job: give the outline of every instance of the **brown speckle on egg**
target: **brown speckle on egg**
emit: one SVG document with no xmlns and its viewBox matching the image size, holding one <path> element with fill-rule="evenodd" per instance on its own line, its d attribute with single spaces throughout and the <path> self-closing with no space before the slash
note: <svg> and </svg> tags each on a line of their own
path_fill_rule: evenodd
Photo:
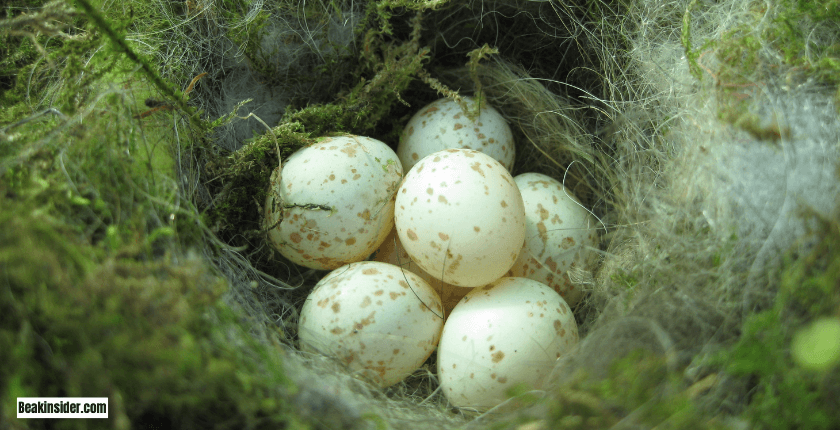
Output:
<svg viewBox="0 0 840 430">
<path fill-rule="evenodd" d="M 485 176 L 483 171 L 481 167 L 481 163 L 480 162 L 476 162 L 472 164 L 471 163 L 470 168 L 478 173 L 483 177 Z"/>
<path fill-rule="evenodd" d="M 357 151 L 356 151 L 355 147 L 350 145 L 351 144 L 346 144 L 345 147 L 340 150 L 341 152 L 345 153 L 349 157 L 355 157 Z"/>
<path fill-rule="evenodd" d="M 560 247 L 563 249 L 567 250 L 572 248 L 576 245 L 575 240 L 571 237 L 567 237 L 562 240 Z"/>
</svg>

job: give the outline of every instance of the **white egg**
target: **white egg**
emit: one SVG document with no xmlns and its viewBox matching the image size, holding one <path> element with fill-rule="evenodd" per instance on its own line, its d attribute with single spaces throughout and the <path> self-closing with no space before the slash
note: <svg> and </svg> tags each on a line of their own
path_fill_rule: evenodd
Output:
<svg viewBox="0 0 840 430">
<path fill-rule="evenodd" d="M 456 304 L 468 293 L 473 289 L 469 287 L 460 287 L 443 282 L 429 274 L 412 261 L 402 244 L 394 228 L 373 256 L 373 260 L 393 264 L 418 275 L 428 283 L 439 295 L 443 304 L 445 317 L 447 317 Z"/>
<path fill-rule="evenodd" d="M 560 182 L 548 176 L 537 173 L 526 173 L 514 177 L 523 199 L 527 220 L 526 240 L 523 249 L 511 270 L 511 275 L 533 279 L 546 284 L 562 295 L 569 305 L 574 306 L 583 297 L 583 291 L 571 282 L 567 271 L 577 267 L 588 271 L 597 259 L 597 254 L 593 249 L 598 245 L 598 230 L 600 226 L 595 219 Z"/>
<path fill-rule="evenodd" d="M 404 179 L 396 198 L 395 223 L 401 243 L 414 262 L 425 271 L 446 283 L 464 287 L 483 286 L 503 276 L 515 262 L 524 243 L 525 231 L 525 212 L 520 193 L 511 176 L 503 166 L 491 157 L 477 151 L 462 149 L 449 149 L 429 155 L 414 166 Z"/>
<path fill-rule="evenodd" d="M 292 262 L 315 269 L 333 269 L 348 263 L 365 259 L 379 246 L 393 227 L 394 197 L 402 176 L 402 170 L 395 153 L 383 142 L 363 136 L 344 136 L 323 139 L 294 153 L 273 173 L 265 208 L 264 226 L 274 247 Z"/>
<path fill-rule="evenodd" d="M 489 155 L 501 163 L 508 171 L 512 170 L 515 157 L 515 147 L 512 133 L 505 119 L 493 108 L 485 104 L 475 121 L 471 121 L 463 111 L 458 103 L 451 99 L 442 98 L 426 106 L 411 118 L 403 130 L 397 150 L 404 172 L 408 172 L 419 160 L 430 154 L 444 149 L 455 148 L 473 149 Z M 463 97 L 471 107 L 475 101 L 470 97 Z"/>
<path fill-rule="evenodd" d="M 437 368 L 442 391 L 453 406 L 482 410 L 491 408 L 506 400 L 508 390 L 517 385 L 540 389 L 544 380 L 549 376 L 557 359 L 571 349 L 578 341 L 577 326 L 570 308 L 558 293 L 543 284 L 526 278 L 503 278 L 487 286 L 474 289 L 457 304 L 445 324 L 438 349 Z"/>
<path fill-rule="evenodd" d="M 333 357 L 379 386 L 386 387 L 397 383 L 418 368 L 431 354 L 438 343 L 443 324 L 440 299 L 427 283 L 418 276 L 393 265 L 380 262 L 366 261 L 350 264 L 336 269 L 323 278 L 313 289 L 302 308 L 298 327 L 301 349 Z"/>
</svg>

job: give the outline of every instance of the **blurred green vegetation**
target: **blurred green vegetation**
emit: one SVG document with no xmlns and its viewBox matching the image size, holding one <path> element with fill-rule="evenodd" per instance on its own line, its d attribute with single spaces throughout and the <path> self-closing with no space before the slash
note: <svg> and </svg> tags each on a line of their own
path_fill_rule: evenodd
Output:
<svg viewBox="0 0 840 430">
<path fill-rule="evenodd" d="M 291 407 L 296 388 L 284 374 L 280 345 L 260 343 L 251 333 L 247 317 L 225 304 L 228 285 L 199 257 L 198 250 L 206 228 L 193 204 L 181 196 L 175 170 L 176 145 L 202 140 L 209 123 L 197 128 L 178 111 L 141 120 L 138 115 L 148 109 L 142 100 L 160 93 L 148 76 L 138 72 L 137 64 L 80 13 L 51 4 L 57 20 L 70 20 L 60 34 L 22 35 L 3 34 L 1 51 L 16 54 L 2 57 L 0 132 L 0 301 L 0 424 L 4 428 L 102 428 L 102 420 L 16 420 L 15 397 L 109 397 L 111 414 L 105 428 L 310 428 Z M 149 3 L 133 2 L 103 12 L 116 33 L 134 23 L 132 12 L 152 13 Z M 6 9 L 6 18 L 38 13 L 39 1 Z M 171 126 L 173 115 L 181 131 L 181 142 Z M 40 56 L 32 40 L 41 44 L 48 56 Z M 35 31 L 26 25 L 19 32 Z"/>
<path fill-rule="evenodd" d="M 802 255 L 791 255 L 781 272 L 782 283 L 773 307 L 749 316 L 743 326 L 741 338 L 727 351 L 722 352 L 717 359 L 725 372 L 735 376 L 752 378 L 755 383 L 746 412 L 757 429 L 789 429 L 793 428 L 830 429 L 840 427 L 840 416 L 836 412 L 840 406 L 840 365 L 835 362 L 818 371 L 798 365 L 791 354 L 791 343 L 796 334 L 808 329 L 808 324 L 823 318 L 840 318 L 840 221 L 816 218 L 815 222 L 819 225 L 817 245 Z"/>
</svg>

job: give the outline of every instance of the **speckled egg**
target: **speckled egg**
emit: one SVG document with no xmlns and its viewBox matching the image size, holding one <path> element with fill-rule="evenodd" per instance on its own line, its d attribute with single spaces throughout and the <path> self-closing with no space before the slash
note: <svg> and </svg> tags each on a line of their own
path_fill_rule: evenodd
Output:
<svg viewBox="0 0 840 430">
<path fill-rule="evenodd" d="M 393 227 L 394 198 L 402 176 L 402 169 L 394 151 L 381 141 L 361 136 L 344 136 L 323 139 L 294 153 L 272 174 L 270 187 L 265 206 L 264 226 L 273 246 L 290 261 L 313 269 L 333 269 L 348 263 L 365 259 L 379 246 Z"/>
<path fill-rule="evenodd" d="M 525 207 L 527 228 L 525 245 L 516 262 L 511 269 L 511 275 L 530 278 L 546 284 L 561 294 L 569 305 L 574 306 L 582 298 L 583 292 L 571 282 L 568 271 L 575 268 L 590 270 L 597 259 L 597 254 L 594 250 L 598 242 L 598 230 L 600 226 L 595 219 L 571 193 L 558 181 L 548 176 L 537 173 L 524 173 L 513 178 L 520 189 Z"/>
<path fill-rule="evenodd" d="M 468 293 L 473 289 L 469 287 L 460 287 L 443 282 L 429 274 L 412 261 L 410 257 L 403 247 L 395 228 L 388 236 L 373 256 L 373 260 L 393 264 L 420 276 L 437 292 L 441 299 L 444 309 L 445 317 L 447 317 L 456 304 Z"/>
<path fill-rule="evenodd" d="M 443 98 L 426 106 L 411 118 L 401 134 L 397 152 L 405 172 L 409 171 L 419 160 L 432 153 L 449 148 L 461 148 L 477 150 L 492 157 L 501 163 L 509 171 L 513 168 L 515 157 L 515 147 L 512 133 L 506 121 L 497 110 L 485 104 L 474 121 L 467 117 L 458 103 L 451 99 Z M 472 97 L 463 97 L 471 107 L 475 101 Z"/>
<path fill-rule="evenodd" d="M 521 384 L 539 390 L 552 370 L 556 360 L 571 349 L 578 341 L 578 331 L 572 312 L 562 297 L 549 287 L 531 279 L 510 277 L 501 279 L 487 286 L 474 289 L 457 304 L 445 324 L 438 349 L 437 370 L 442 391 L 453 406 L 482 410 L 491 408 L 506 400 L 508 389 Z"/>
<path fill-rule="evenodd" d="M 332 271 L 317 284 L 306 300 L 301 311 L 298 330 L 301 349 L 333 357 L 361 376 L 382 387 L 393 385 L 421 366 L 437 346 L 443 324 L 440 298 L 423 279 L 412 273 L 386 263 L 370 261 L 349 264 Z"/>
<path fill-rule="evenodd" d="M 397 233 L 404 248 L 414 262 L 423 270 L 449 284 L 464 287 L 483 286 L 503 276 L 511 267 L 521 251 L 525 235 L 525 211 L 519 191 L 510 174 L 498 161 L 478 151 L 463 149 L 448 149 L 431 154 L 423 159 L 410 170 L 403 181 L 396 198 L 395 219 Z"/>
</svg>

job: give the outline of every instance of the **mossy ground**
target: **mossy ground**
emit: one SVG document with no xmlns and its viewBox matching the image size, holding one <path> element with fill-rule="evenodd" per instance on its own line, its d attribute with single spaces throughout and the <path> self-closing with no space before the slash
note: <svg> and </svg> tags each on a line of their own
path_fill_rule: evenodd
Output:
<svg viewBox="0 0 840 430">
<path fill-rule="evenodd" d="M 414 13 L 431 5 L 418 2 L 372 3 L 356 31 L 357 51 L 343 49 L 316 70 L 333 74 L 328 103 L 297 100 L 288 107 L 282 120 L 232 153 L 213 146 L 213 130 L 238 117 L 209 118 L 190 105 L 187 84 L 198 74 L 190 64 L 153 62 L 160 39 L 144 44 L 124 35 L 167 31 L 171 24 L 157 3 L 138 0 L 116 5 L 84 2 L 102 11 L 100 20 L 54 3 L 20 0 L 6 8 L 4 22 L 42 10 L 53 25 L 36 36 L 31 25 L 0 35 L 0 306 L 0 428 L 89 428 L 100 424 L 82 420 L 15 420 L 16 396 L 109 396 L 111 411 L 108 428 L 325 428 L 323 417 L 304 416 L 295 405 L 299 389 L 282 369 L 294 336 L 294 315 L 284 315 L 273 331 L 236 305 L 270 295 L 261 284 L 251 293 L 237 292 L 210 259 L 240 249 L 253 266 L 289 285 L 314 281 L 312 273 L 292 276 L 261 243 L 259 206 L 265 196 L 267 179 L 279 161 L 320 135 L 361 132 L 393 142 L 413 108 L 437 97 L 440 87 L 429 76 L 476 90 L 480 81 L 489 97 L 509 98 L 526 107 L 537 90 L 519 97 L 497 91 L 509 75 L 494 75 L 466 56 L 493 41 L 500 54 L 545 79 L 545 87 L 579 104 L 591 99 L 628 101 L 621 84 L 607 85 L 602 76 L 618 79 L 629 72 L 623 50 L 608 60 L 592 43 L 600 38 L 615 48 L 631 43 L 620 17 L 641 2 L 580 2 L 566 8 L 565 15 L 582 33 L 603 35 L 564 45 L 545 30 L 514 37 L 557 4 L 505 3 L 490 15 L 461 6 L 428 8 L 421 22 Z M 633 424 L 648 428 L 839 428 L 840 364 L 830 360 L 817 369 L 802 367 L 790 353 L 792 339 L 816 320 L 840 318 L 840 226 L 836 220 L 819 218 L 812 236 L 820 239 L 809 251 L 788 252 L 784 265 L 774 275 L 780 286 L 771 307 L 751 311 L 739 324 L 738 335 L 695 357 L 675 358 L 666 351 L 635 349 L 617 358 L 603 373 L 581 371 L 566 379 L 545 399 L 523 397 L 531 408 L 494 419 L 493 427 L 594 429 Z M 667 25 L 683 31 L 687 60 L 700 83 L 712 78 L 720 95 L 720 118 L 764 141 L 786 138 L 783 129 L 756 120 L 744 88 L 782 72 L 794 83 L 814 79 L 837 92 L 840 75 L 836 38 L 812 38 L 805 30 L 816 26 L 836 35 L 838 2 L 782 1 L 765 20 L 764 2 L 745 8 L 756 17 L 710 41 L 693 41 L 686 31 L 699 7 L 693 3 L 674 13 Z M 534 151 L 524 158 L 545 169 L 545 155 L 588 167 L 616 154 L 607 114 L 593 113 L 574 117 L 594 138 L 579 147 L 569 142 L 563 153 Z M 674 280 L 679 259 L 651 252 L 657 262 L 609 271 L 603 284 L 629 302 Z M 260 15 L 245 28 L 227 28 L 228 38 L 239 44 L 255 73 L 272 77 L 272 55 L 259 44 L 269 15 Z M 204 20 L 239 19 L 249 11 L 247 2 L 227 1 L 203 9 L 201 1 L 170 5 L 175 13 Z M 605 216 L 622 202 L 583 170 L 571 170 L 585 202 Z M 710 274 L 737 251 L 737 234 L 707 255 Z M 301 9 L 314 23 L 341 9 L 342 3 L 310 3 Z M 532 135 L 536 117 L 521 116 L 516 126 L 519 137 Z M 677 223 L 680 234 L 703 236 L 710 232 Z M 386 419 L 370 416 L 359 426 L 390 427 Z M 579 320 L 599 311 L 595 302 L 579 309 Z M 452 50 L 453 41 L 469 39 L 475 46 Z M 302 300 L 306 289 L 298 289 L 283 300 Z M 275 10 L 299 10 L 296 3 L 282 3 Z M 556 51 L 562 46 L 568 55 L 557 60 Z M 462 76 L 446 75 L 457 65 Z M 666 124 L 650 126 L 665 134 Z M 567 79 L 579 86 L 564 90 Z M 208 195 L 192 191 L 200 184 Z"/>
</svg>

